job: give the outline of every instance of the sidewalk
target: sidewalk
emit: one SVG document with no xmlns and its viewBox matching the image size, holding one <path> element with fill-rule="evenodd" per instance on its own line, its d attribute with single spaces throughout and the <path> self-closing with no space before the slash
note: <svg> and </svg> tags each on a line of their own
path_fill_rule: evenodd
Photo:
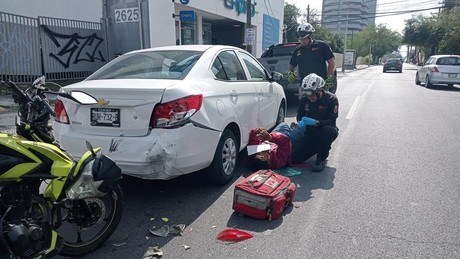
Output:
<svg viewBox="0 0 460 259">
<path fill-rule="evenodd" d="M 374 66 L 372 65 L 370 66 L 366 64 L 361 64 L 363 65 L 355 65 L 357 66 L 353 69 L 346 69 L 343 73 L 341 68 L 337 68 L 337 77 L 340 77 L 347 73 L 359 70 L 365 69 Z"/>
</svg>

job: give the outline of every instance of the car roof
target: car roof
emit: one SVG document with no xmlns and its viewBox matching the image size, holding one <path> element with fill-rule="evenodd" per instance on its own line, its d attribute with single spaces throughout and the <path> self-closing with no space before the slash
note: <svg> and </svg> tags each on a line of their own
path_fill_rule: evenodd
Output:
<svg viewBox="0 0 460 259">
<path fill-rule="evenodd" d="M 432 57 L 436 58 L 449 57 L 460 57 L 460 55 L 431 55 L 433 56 L 429 56 Z"/>
<path fill-rule="evenodd" d="M 236 49 L 240 49 L 238 48 L 233 46 L 219 45 L 172 45 L 168 46 L 165 46 L 150 48 L 138 50 L 131 51 L 127 53 L 139 53 L 152 51 L 173 50 L 177 50 L 200 51 L 204 52 L 205 51 L 212 48 L 216 48 L 220 49 L 223 48 L 227 49 L 229 48 Z"/>
<path fill-rule="evenodd" d="M 287 42 L 285 43 L 281 43 L 274 45 L 277 46 L 296 46 L 300 44 L 299 42 Z"/>
</svg>

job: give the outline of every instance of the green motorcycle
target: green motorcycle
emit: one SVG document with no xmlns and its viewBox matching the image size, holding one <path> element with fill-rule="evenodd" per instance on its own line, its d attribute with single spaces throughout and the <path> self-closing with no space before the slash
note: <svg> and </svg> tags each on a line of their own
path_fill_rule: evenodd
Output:
<svg viewBox="0 0 460 259">
<path fill-rule="evenodd" d="M 16 134 L 0 133 L 0 258 L 48 258 L 59 254 L 65 256 L 82 256 L 100 247 L 114 232 L 121 219 L 123 208 L 123 194 L 120 186 L 122 178 L 121 169 L 111 159 L 100 152 L 101 148 L 94 148 L 87 142 L 88 151 L 77 161 L 54 141 L 49 120 L 55 114 L 45 95 L 51 94 L 70 99 L 80 104 L 95 104 L 97 99 L 83 92 L 75 91 L 67 93 L 50 91 L 45 85 L 45 77 L 36 80 L 28 90 L 22 90 L 11 81 L 2 82 L 12 93 L 13 99 L 19 106 L 16 124 Z"/>
</svg>

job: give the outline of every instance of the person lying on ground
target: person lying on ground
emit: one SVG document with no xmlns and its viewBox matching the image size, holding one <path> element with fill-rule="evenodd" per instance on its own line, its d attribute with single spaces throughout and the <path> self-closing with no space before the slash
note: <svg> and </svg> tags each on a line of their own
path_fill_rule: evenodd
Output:
<svg viewBox="0 0 460 259">
<path fill-rule="evenodd" d="M 301 138 L 303 137 L 305 131 L 305 127 L 299 127 L 294 121 L 290 126 L 286 123 L 283 122 L 276 126 L 274 130 L 270 133 L 265 128 L 258 128 L 251 130 L 248 145 L 270 144 L 270 150 L 260 152 L 254 155 L 250 156 L 248 160 L 249 166 L 255 170 L 262 169 L 275 169 L 282 168 L 289 165 L 291 162 L 291 152 L 293 144 Z"/>
</svg>

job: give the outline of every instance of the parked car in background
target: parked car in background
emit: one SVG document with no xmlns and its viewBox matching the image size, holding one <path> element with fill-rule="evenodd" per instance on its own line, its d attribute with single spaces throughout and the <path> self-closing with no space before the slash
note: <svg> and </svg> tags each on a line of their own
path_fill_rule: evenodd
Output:
<svg viewBox="0 0 460 259">
<path fill-rule="evenodd" d="M 295 82 L 291 83 L 288 82 L 287 77 L 291 57 L 294 50 L 296 48 L 300 45 L 300 42 L 288 42 L 286 43 L 274 44 L 264 51 L 260 58 L 257 60 L 269 71 L 275 71 L 279 72 L 283 74 L 283 80 L 278 82 L 283 86 L 284 91 L 287 96 L 298 96 L 299 92 L 300 83 L 303 78 L 297 78 Z M 337 89 L 337 70 L 335 70 L 333 76 L 334 84 L 334 88 Z"/>
<path fill-rule="evenodd" d="M 273 45 L 263 52 L 262 56 L 257 60 L 269 71 L 277 71 L 283 74 L 283 80 L 278 82 L 282 85 L 286 95 L 297 95 L 299 90 L 300 82 L 301 79 L 298 78 L 295 82 L 291 83 L 287 82 L 287 75 L 289 67 L 290 60 L 293 52 L 296 47 L 301 44 L 298 42 L 290 42 L 286 43 L 282 43 Z"/>
<path fill-rule="evenodd" d="M 399 58 L 390 58 L 386 60 L 383 66 L 383 73 L 385 73 L 390 70 L 397 71 L 400 73 L 402 73 L 403 63 L 401 59 Z"/>
<path fill-rule="evenodd" d="M 257 127 L 272 128 L 284 120 L 286 111 L 286 99 L 282 87 L 274 81 L 282 79 L 282 75 L 276 72 L 270 73 L 249 53 L 239 48 L 229 46 L 193 45 L 182 45 L 153 48 L 129 52 L 115 59 L 81 82 L 61 88 L 65 92 L 76 90 L 84 91 L 98 99 L 98 104 L 86 107 L 64 99 L 58 99 L 55 104 L 56 120 L 54 127 L 55 137 L 64 148 L 77 157 L 81 156 L 85 150 L 85 140 L 89 140 L 94 146 L 98 146 L 122 168 L 123 174 L 149 179 L 169 179 L 200 170 L 205 168 L 210 181 L 219 184 L 226 184 L 233 176 L 239 151 L 245 148 L 248 142 L 250 130 Z"/>
<path fill-rule="evenodd" d="M 460 84 L 460 55 L 435 55 L 429 57 L 423 66 L 419 68 L 416 74 L 415 79 L 415 83 L 419 86 L 422 82 L 428 88 L 434 85 L 439 84 L 447 84 L 448 86 L 452 86 L 455 84 Z"/>
</svg>

